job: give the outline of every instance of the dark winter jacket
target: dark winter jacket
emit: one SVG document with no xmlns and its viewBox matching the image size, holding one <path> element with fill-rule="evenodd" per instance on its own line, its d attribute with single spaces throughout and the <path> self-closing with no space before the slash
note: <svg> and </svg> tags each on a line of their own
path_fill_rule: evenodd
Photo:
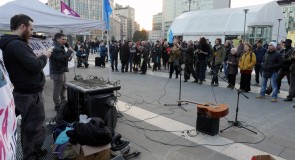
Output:
<svg viewBox="0 0 295 160">
<path fill-rule="evenodd" d="M 265 48 L 261 47 L 260 48 L 256 47 L 256 50 L 255 48 L 254 52 L 256 56 L 256 64 L 261 64 L 264 56 L 267 51 Z"/>
<path fill-rule="evenodd" d="M 152 52 L 153 52 L 152 55 L 152 61 L 155 63 L 160 63 L 161 51 L 162 51 L 161 47 L 156 45 Z"/>
<path fill-rule="evenodd" d="M 197 57 L 198 61 L 202 61 L 206 60 L 206 59 L 211 53 L 212 52 L 210 46 L 207 44 L 201 44 L 203 45 L 198 45 L 196 48 L 204 52 L 205 52 L 209 53 L 207 55 L 203 53 L 197 53 Z"/>
<path fill-rule="evenodd" d="M 225 56 L 224 61 L 226 62 L 228 57 L 229 57 L 230 54 L 231 56 L 231 51 L 232 47 L 229 45 L 230 46 L 225 46 Z"/>
<path fill-rule="evenodd" d="M 186 47 L 188 48 L 180 48 L 180 51 L 184 53 L 184 63 L 187 64 L 193 64 L 194 52 L 194 45 L 192 44 L 188 46 Z"/>
<path fill-rule="evenodd" d="M 120 50 L 118 45 L 113 45 L 115 44 L 111 45 L 110 50 L 110 56 L 113 58 L 117 58 L 118 56 L 118 54 Z"/>
<path fill-rule="evenodd" d="M 270 52 L 269 50 L 265 55 L 262 62 L 263 72 L 267 74 L 271 74 L 275 72 L 279 72 L 278 71 L 280 68 L 282 64 L 282 57 L 278 52 L 274 51 Z"/>
<path fill-rule="evenodd" d="M 20 36 L 16 35 L 3 35 L 0 40 L 0 48 L 3 52 L 3 59 L 11 81 L 14 86 L 14 91 L 24 93 L 36 93 L 42 91 L 45 83 L 45 77 L 43 72 L 43 68 L 44 68 L 47 62 L 47 57 L 44 55 L 37 57 L 33 52 L 29 45 Z"/>
<path fill-rule="evenodd" d="M 73 126 L 74 130 L 70 130 L 66 132 L 66 133 L 70 139 L 69 142 L 73 144 L 75 144 L 79 143 L 80 145 L 99 146 L 105 145 L 111 142 L 111 132 L 108 127 L 106 127 L 102 119 L 101 119 L 97 117 L 93 117 L 89 122 L 85 124 L 83 123 L 75 123 Z"/>
<path fill-rule="evenodd" d="M 57 41 L 53 41 L 53 46 L 54 46 L 52 54 L 50 58 L 50 74 L 61 74 L 69 71 L 68 68 L 68 62 L 70 59 L 71 55 L 73 52 L 69 50 L 66 52 L 63 46 L 60 45 Z"/>
<path fill-rule="evenodd" d="M 292 59 L 291 61 L 290 57 L 292 54 L 294 50 L 294 48 L 292 47 L 284 49 L 279 53 L 282 55 L 283 62 L 281 68 L 282 70 L 287 71 L 288 71 L 292 63 Z"/>
<path fill-rule="evenodd" d="M 76 52 L 76 56 L 79 58 L 88 56 L 87 55 L 87 52 L 85 51 L 78 50 L 80 51 Z"/>
<path fill-rule="evenodd" d="M 120 49 L 120 59 L 122 63 L 127 63 L 129 59 L 130 53 L 130 49 L 128 43 L 124 43 Z"/>
<path fill-rule="evenodd" d="M 147 62 L 149 57 L 149 53 L 147 49 L 144 47 L 141 52 L 141 56 L 144 60 L 145 61 Z"/>
<path fill-rule="evenodd" d="M 228 64 L 228 66 L 227 70 L 228 74 L 238 74 L 238 68 L 239 60 L 239 56 L 237 54 L 235 55 L 230 54 L 228 57 L 227 61 L 230 62 L 232 62 L 232 64 Z"/>
</svg>

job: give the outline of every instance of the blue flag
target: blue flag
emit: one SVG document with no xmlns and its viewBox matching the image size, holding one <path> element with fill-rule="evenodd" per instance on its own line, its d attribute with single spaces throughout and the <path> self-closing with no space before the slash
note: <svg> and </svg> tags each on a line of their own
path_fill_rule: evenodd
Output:
<svg viewBox="0 0 295 160">
<path fill-rule="evenodd" d="M 110 16 L 112 13 L 112 9 L 110 5 L 109 0 L 103 0 L 103 20 L 105 21 L 106 25 L 106 29 L 109 30 L 110 28 Z"/>
<path fill-rule="evenodd" d="M 170 28 L 168 32 L 168 38 L 167 38 L 169 43 L 173 43 L 173 38 L 174 36 L 172 31 L 171 28 Z"/>
</svg>

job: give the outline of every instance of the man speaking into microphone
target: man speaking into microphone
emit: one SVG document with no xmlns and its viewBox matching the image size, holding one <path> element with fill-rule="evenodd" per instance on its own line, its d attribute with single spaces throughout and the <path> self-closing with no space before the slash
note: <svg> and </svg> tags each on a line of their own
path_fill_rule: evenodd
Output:
<svg viewBox="0 0 295 160">
<path fill-rule="evenodd" d="M 53 43 L 53 50 L 52 54 L 50 58 L 50 77 L 53 81 L 53 100 L 55 104 L 55 110 L 57 111 L 59 110 L 62 103 L 62 102 L 66 101 L 66 97 L 65 95 L 67 87 L 65 86 L 66 78 L 65 72 L 68 72 L 68 63 L 71 59 L 72 54 L 74 51 L 66 42 L 66 38 L 64 34 L 60 33 L 56 33 L 54 36 Z M 68 50 L 66 52 L 64 46 L 66 46 Z"/>
</svg>

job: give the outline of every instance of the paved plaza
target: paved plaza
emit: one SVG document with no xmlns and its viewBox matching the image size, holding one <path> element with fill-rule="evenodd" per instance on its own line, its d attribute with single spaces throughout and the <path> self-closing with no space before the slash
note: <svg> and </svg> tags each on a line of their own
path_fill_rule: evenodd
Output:
<svg viewBox="0 0 295 160">
<path fill-rule="evenodd" d="M 246 127 L 259 133 L 255 134 L 242 128 L 233 127 L 215 136 L 211 136 L 195 131 L 197 114 L 196 108 L 195 104 L 184 105 L 185 111 L 178 106 L 164 106 L 164 104 L 176 103 L 179 95 L 179 79 L 172 78 L 168 79 L 168 70 L 164 70 L 153 72 L 149 69 L 147 75 L 143 75 L 131 73 L 111 72 L 108 63 L 106 68 L 94 67 L 94 55 L 89 58 L 89 68 L 71 68 L 67 75 L 68 81 L 73 80 L 74 75 L 81 75 L 85 80 L 89 75 L 93 75 L 114 81 L 120 81 L 121 89 L 118 94 L 117 110 L 124 116 L 118 119 L 116 132 L 122 134 L 123 138 L 131 142 L 132 150 L 142 152 L 140 156 L 132 159 L 149 160 L 230 160 L 235 159 L 246 160 L 250 160 L 253 155 L 264 154 L 270 154 L 277 159 L 295 159 L 295 128 L 294 124 L 295 118 L 295 108 L 293 108 L 294 102 L 284 102 L 283 100 L 287 94 L 288 87 L 285 78 L 279 97 L 278 102 L 274 103 L 270 102 L 271 97 L 266 95 L 266 99 L 259 100 L 254 97 L 260 92 L 260 87 L 251 86 L 251 92 L 245 94 L 249 99 L 241 95 L 240 98 L 238 120 L 242 122 Z M 237 101 L 237 91 L 226 88 L 227 84 L 219 79 L 219 87 L 211 87 L 210 82 L 211 75 L 206 75 L 206 81 L 201 85 L 192 82 L 192 79 L 185 83 L 182 82 L 181 98 L 186 100 L 193 101 L 200 103 L 210 102 L 220 104 L 228 104 L 229 108 L 229 114 L 225 117 L 220 119 L 220 130 L 228 126 L 228 120 L 234 120 L 236 111 Z M 55 116 L 54 105 L 52 97 L 53 82 L 47 76 L 45 90 L 44 90 L 46 113 L 46 118 L 49 119 Z M 254 83 L 254 76 L 252 76 L 252 83 Z M 223 77 L 223 72 L 219 74 Z"/>
</svg>

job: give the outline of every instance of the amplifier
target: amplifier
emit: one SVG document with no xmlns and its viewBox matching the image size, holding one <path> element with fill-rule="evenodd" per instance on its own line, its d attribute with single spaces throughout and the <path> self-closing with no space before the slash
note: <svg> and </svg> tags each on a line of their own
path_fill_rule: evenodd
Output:
<svg viewBox="0 0 295 160">
<path fill-rule="evenodd" d="M 211 118 L 206 115 L 208 114 L 198 113 L 197 116 L 196 126 L 196 130 L 209 135 L 213 136 L 217 134 L 218 134 L 219 130 L 219 118 Z"/>
</svg>

